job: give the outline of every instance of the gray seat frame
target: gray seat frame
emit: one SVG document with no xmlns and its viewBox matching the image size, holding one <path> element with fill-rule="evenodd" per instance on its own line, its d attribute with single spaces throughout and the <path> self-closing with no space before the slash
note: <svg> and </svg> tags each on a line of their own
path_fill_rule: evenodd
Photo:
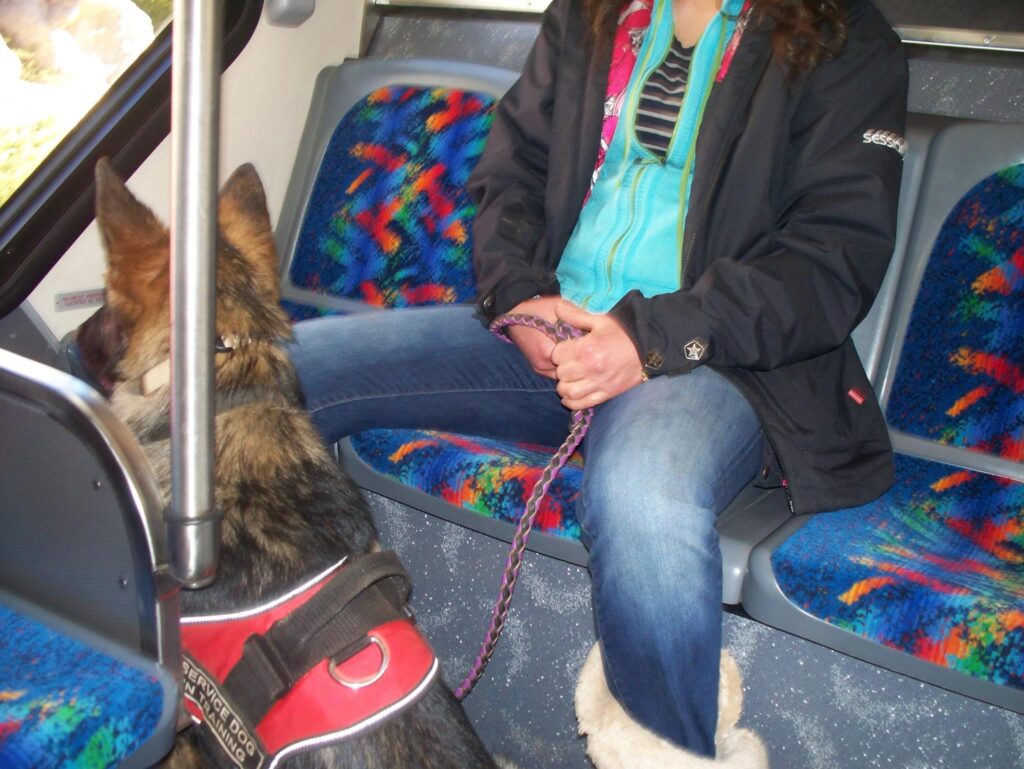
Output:
<svg viewBox="0 0 1024 769">
<path fill-rule="evenodd" d="M 0 348 L 0 464 L 5 468 L 0 481 L 0 519 L 5 533 L 0 542 L 0 601 L 106 654 L 155 676 L 162 686 L 164 700 L 161 719 L 147 741 L 121 766 L 144 767 L 155 763 L 172 748 L 179 712 L 181 663 L 179 633 L 178 583 L 171 577 L 161 494 L 138 442 L 98 393 L 75 377 Z"/>
</svg>

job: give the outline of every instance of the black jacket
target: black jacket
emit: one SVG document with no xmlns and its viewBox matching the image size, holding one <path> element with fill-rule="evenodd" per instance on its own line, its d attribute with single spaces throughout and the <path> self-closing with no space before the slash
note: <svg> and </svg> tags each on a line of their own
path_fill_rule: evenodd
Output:
<svg viewBox="0 0 1024 769">
<path fill-rule="evenodd" d="M 610 312 L 630 334 L 649 376 L 686 374 L 697 365 L 711 365 L 739 387 L 758 414 L 787 487 L 791 508 L 800 514 L 865 504 L 892 485 L 892 453 L 884 420 L 849 335 L 867 313 L 883 279 L 893 249 L 905 122 L 907 71 L 904 50 L 891 28 L 868 0 L 848 0 L 848 39 L 841 55 L 791 82 L 770 53 L 771 21 L 750 22 L 724 79 L 712 89 L 698 136 L 695 172 L 685 230 L 681 290 L 649 298 L 630 291 Z M 468 184 L 479 209 L 473 231 L 480 314 L 487 321 L 533 295 L 558 293 L 555 269 L 581 209 L 595 163 L 611 48 L 595 52 L 585 40 L 585 26 L 577 0 L 556 0 L 545 13 L 539 36 L 518 81 L 500 102 L 486 149 Z"/>
</svg>

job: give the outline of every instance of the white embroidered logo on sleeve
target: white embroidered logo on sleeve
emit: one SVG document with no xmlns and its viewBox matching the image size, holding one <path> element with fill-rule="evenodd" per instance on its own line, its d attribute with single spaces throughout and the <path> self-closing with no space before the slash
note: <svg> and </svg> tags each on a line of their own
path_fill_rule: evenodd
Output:
<svg viewBox="0 0 1024 769">
<path fill-rule="evenodd" d="M 900 135 L 891 131 L 869 129 L 863 133 L 863 143 L 868 144 L 873 144 L 889 148 L 894 150 L 900 155 L 901 159 L 905 157 L 907 149 L 907 144 L 905 139 Z"/>
</svg>

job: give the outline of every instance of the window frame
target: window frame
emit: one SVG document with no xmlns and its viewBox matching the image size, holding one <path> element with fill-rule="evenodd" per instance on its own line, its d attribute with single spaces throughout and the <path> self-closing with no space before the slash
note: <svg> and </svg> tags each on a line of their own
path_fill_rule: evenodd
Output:
<svg viewBox="0 0 1024 769">
<path fill-rule="evenodd" d="M 171 114 L 171 59 L 172 19 L 131 67 L 116 80 L 107 93 L 59 143 L 0 209 L 0 319 L 19 307 L 94 219 L 95 193 L 93 170 L 98 159 L 105 156 L 125 179 L 131 175 L 169 134 Z M 232 63 L 251 38 L 262 13 L 263 0 L 225 0 L 222 72 Z"/>
</svg>

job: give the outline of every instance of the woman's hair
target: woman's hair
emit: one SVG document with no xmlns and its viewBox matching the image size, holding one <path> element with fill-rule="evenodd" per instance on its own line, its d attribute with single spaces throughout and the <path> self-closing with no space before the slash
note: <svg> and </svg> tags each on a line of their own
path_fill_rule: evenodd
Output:
<svg viewBox="0 0 1024 769">
<path fill-rule="evenodd" d="M 753 0 L 753 13 L 759 17 L 772 19 L 775 24 L 772 40 L 775 58 L 784 66 L 790 78 L 811 70 L 821 62 L 833 58 L 843 47 L 846 37 L 846 18 L 841 6 L 843 0 Z M 618 14 L 623 5 L 623 0 L 582 0 L 585 17 L 588 23 L 590 36 L 600 48 L 614 36 Z"/>
</svg>

